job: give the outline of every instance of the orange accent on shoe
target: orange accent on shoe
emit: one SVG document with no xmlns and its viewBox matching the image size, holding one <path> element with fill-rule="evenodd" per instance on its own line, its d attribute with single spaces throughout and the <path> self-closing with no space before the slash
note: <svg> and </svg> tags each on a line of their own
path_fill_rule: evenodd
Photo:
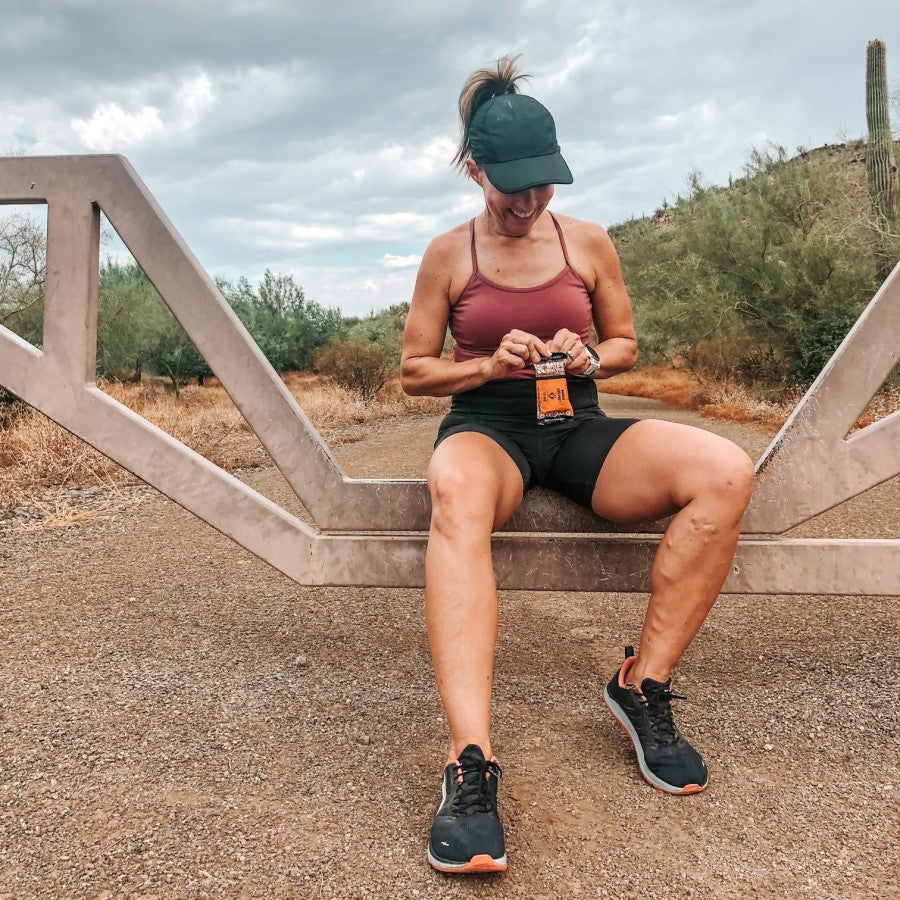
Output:
<svg viewBox="0 0 900 900">
<path fill-rule="evenodd" d="M 619 671 L 618 680 L 619 687 L 625 689 L 627 688 L 627 682 L 624 680 L 626 675 L 637 661 L 637 657 L 633 656 L 625 659 Z"/>
<path fill-rule="evenodd" d="M 429 863 L 439 872 L 451 874 L 459 874 L 501 872 L 507 870 L 507 864 L 497 862 L 488 854 L 478 854 L 463 866 L 443 867 L 429 859 Z"/>
<path fill-rule="evenodd" d="M 690 784 L 683 787 L 678 793 L 678 795 L 688 795 L 698 793 L 704 790 L 704 788 L 697 784 Z"/>
<path fill-rule="evenodd" d="M 703 791 L 704 788 L 696 784 L 690 784 L 685 786 L 679 790 L 666 790 L 656 785 L 641 773 L 645 781 L 655 789 L 665 794 L 678 796 L 695 794 Z"/>
</svg>

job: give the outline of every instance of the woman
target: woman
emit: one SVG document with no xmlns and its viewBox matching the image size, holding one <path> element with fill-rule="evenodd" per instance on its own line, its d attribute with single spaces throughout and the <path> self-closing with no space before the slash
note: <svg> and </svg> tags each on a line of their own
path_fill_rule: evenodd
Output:
<svg viewBox="0 0 900 900">
<path fill-rule="evenodd" d="M 675 795 L 704 789 L 708 773 L 698 752 L 681 737 L 671 717 L 670 673 L 711 609 L 729 569 L 752 484 L 753 466 L 746 454 L 731 442 L 702 430 L 663 421 L 606 418 L 597 405 L 596 381 L 633 368 L 637 355 L 632 315 L 616 252 L 603 227 L 549 212 L 555 185 L 573 182 L 558 147 L 553 117 L 539 102 L 518 92 L 514 58 L 503 57 L 495 69 L 473 72 L 459 97 L 462 135 L 455 162 L 483 191 L 485 207 L 476 218 L 432 240 L 423 258 L 406 327 L 401 375 L 408 394 L 453 397 L 451 410 L 441 425 L 428 473 L 433 512 L 426 559 L 426 620 L 435 676 L 451 734 L 441 803 L 431 829 L 427 859 L 444 872 L 500 871 L 507 868 L 503 832 L 495 805 L 501 771 L 492 750 L 490 729 L 493 660 L 498 618 L 490 533 L 502 526 L 534 483 L 553 487 L 612 522 L 635 523 L 675 515 L 657 552 L 651 573 L 652 590 L 636 656 L 631 649 L 603 692 L 608 706 L 633 741 L 642 775 L 657 788 Z M 562 355 L 569 404 L 554 390 L 543 422 L 537 419 L 535 366 L 554 353 Z M 448 324 L 456 342 L 452 361 L 440 357 Z M 588 345 L 592 322 L 600 339 L 595 348 Z"/>
</svg>

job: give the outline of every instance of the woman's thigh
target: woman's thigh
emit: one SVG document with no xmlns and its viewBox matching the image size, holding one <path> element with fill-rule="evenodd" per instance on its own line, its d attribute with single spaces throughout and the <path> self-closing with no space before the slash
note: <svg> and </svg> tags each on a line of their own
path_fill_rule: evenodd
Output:
<svg viewBox="0 0 900 900">
<path fill-rule="evenodd" d="M 642 420 L 626 430 L 613 446 L 599 474 L 592 499 L 592 507 L 599 516 L 621 523 L 651 521 L 672 514 L 685 506 L 700 492 L 713 485 L 733 486 L 736 494 L 747 490 L 746 485 L 752 477 L 752 464 L 744 451 L 727 439 L 698 428 L 659 420 Z"/>
<path fill-rule="evenodd" d="M 492 529 L 500 527 L 521 503 L 524 489 L 523 476 L 518 466 L 499 444 L 483 433 L 463 431 L 448 435 L 437 447 L 432 456 L 427 475 L 434 510 L 457 514 L 470 519 L 480 519 L 489 517 Z"/>
</svg>

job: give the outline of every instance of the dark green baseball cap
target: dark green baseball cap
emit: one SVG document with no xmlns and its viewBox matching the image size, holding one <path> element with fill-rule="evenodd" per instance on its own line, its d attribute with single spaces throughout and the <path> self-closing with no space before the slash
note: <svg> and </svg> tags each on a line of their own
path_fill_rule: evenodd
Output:
<svg viewBox="0 0 900 900">
<path fill-rule="evenodd" d="M 547 109 L 532 97 L 520 94 L 504 94 L 490 99 L 476 110 L 469 127 L 469 147 L 472 158 L 485 173 L 493 186 L 502 193 L 511 193 L 544 184 L 571 184 L 574 178 L 560 152 L 553 118 Z"/>
</svg>

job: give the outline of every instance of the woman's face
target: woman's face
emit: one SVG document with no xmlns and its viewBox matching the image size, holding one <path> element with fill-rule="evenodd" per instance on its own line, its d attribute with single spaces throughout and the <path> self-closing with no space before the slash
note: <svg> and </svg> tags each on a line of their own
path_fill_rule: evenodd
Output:
<svg viewBox="0 0 900 900">
<path fill-rule="evenodd" d="M 503 193 L 496 189 L 484 173 L 473 160 L 468 159 L 467 166 L 470 177 L 480 185 L 484 193 L 487 213 L 489 218 L 497 229 L 503 233 L 515 236 L 527 234 L 549 203 L 554 193 L 554 186 L 550 184 L 538 186 L 510 194 Z"/>
</svg>

